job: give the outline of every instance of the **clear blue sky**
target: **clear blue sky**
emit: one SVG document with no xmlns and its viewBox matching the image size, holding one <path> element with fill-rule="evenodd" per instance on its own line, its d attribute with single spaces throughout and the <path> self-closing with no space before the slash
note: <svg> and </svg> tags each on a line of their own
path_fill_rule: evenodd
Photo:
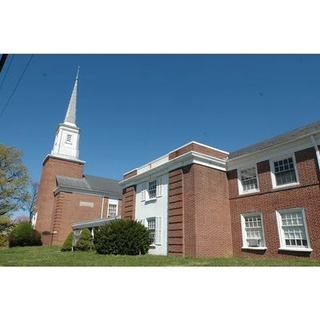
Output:
<svg viewBox="0 0 320 320">
<path fill-rule="evenodd" d="M 191 140 L 195 140 L 228 151 L 232 151 L 275 135 L 320 119 L 320 55 L 113 55 L 35 55 L 6 111 L 0 121 L 0 142 L 22 149 L 32 180 L 39 181 L 43 159 L 51 151 L 57 126 L 64 118 L 75 77 L 77 66 L 81 65 L 78 93 L 77 122 L 81 129 L 80 158 L 86 161 L 85 173 L 89 174 L 120 179 L 123 173 L 154 159 Z M 17 55 L 14 59 L 4 84 L 0 91 L 0 111 L 6 102 L 30 55 Z M 0 84 L 8 66 L 0 73 Z"/>
</svg>

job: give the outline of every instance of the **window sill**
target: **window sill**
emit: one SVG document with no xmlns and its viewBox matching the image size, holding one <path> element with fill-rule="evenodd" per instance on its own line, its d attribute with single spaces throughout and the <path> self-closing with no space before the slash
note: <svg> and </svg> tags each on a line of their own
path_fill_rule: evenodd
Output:
<svg viewBox="0 0 320 320">
<path fill-rule="evenodd" d="M 260 251 L 267 250 L 267 247 L 243 247 L 240 249 L 245 250 L 256 250 Z"/>
<path fill-rule="evenodd" d="M 239 192 L 239 196 L 243 196 L 255 194 L 260 192 L 260 190 L 258 189 L 254 190 L 245 192 Z"/>
<path fill-rule="evenodd" d="M 292 183 L 278 186 L 276 185 L 272 185 L 272 189 L 276 190 L 284 188 L 288 188 L 298 186 L 301 184 L 298 182 L 295 183 Z"/>
<path fill-rule="evenodd" d="M 157 201 L 157 198 L 151 198 L 153 199 L 149 199 L 144 201 L 146 205 L 147 204 L 152 203 Z"/>
<path fill-rule="evenodd" d="M 277 250 L 282 251 L 289 251 L 304 252 L 311 252 L 314 250 L 310 248 L 293 248 L 281 247 Z"/>
</svg>

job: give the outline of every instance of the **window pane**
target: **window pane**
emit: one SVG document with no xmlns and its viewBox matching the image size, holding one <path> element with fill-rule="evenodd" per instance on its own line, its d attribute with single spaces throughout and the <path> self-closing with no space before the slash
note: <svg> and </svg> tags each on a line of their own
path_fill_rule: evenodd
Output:
<svg viewBox="0 0 320 320">
<path fill-rule="evenodd" d="M 148 187 L 149 198 L 151 199 L 156 197 L 156 180 L 149 182 L 149 189 Z"/>
<path fill-rule="evenodd" d="M 276 179 L 276 184 L 279 185 L 283 185 L 291 183 L 297 182 L 296 175 L 294 167 L 293 158 L 291 157 L 289 158 L 277 161 L 274 162 L 275 175 Z"/>
<path fill-rule="evenodd" d="M 302 211 L 293 211 L 286 213 L 281 213 L 282 228 L 285 242 L 286 246 L 291 247 L 308 247 L 304 223 L 303 219 L 303 215 Z"/>
<path fill-rule="evenodd" d="M 258 185 L 256 173 L 256 169 L 257 168 L 253 167 L 252 168 L 241 170 L 240 174 L 240 178 L 242 186 L 243 191 L 246 191 L 258 189 Z"/>
<path fill-rule="evenodd" d="M 244 217 L 245 221 L 245 228 L 244 233 L 245 231 L 246 245 L 248 247 L 263 247 L 264 245 L 263 232 L 261 220 L 261 215 L 257 215 L 255 216 Z"/>
</svg>

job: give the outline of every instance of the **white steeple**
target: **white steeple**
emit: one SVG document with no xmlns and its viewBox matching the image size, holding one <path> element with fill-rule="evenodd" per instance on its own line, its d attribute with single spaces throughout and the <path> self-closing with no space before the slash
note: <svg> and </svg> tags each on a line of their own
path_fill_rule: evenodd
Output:
<svg viewBox="0 0 320 320">
<path fill-rule="evenodd" d="M 77 93 L 77 89 L 79 76 L 79 72 L 80 66 L 78 69 L 73 89 L 69 103 L 67 111 L 64 122 L 60 124 L 57 129 L 56 134 L 54 145 L 51 154 L 56 157 L 73 160 L 79 160 L 79 150 L 80 130 L 76 124 L 76 113 Z"/>
</svg>

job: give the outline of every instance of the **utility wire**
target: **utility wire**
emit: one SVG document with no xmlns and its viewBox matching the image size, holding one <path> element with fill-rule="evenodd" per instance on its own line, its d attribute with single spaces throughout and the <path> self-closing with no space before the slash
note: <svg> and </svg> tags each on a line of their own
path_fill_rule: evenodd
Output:
<svg viewBox="0 0 320 320">
<path fill-rule="evenodd" d="M 12 60 L 13 62 L 15 56 L 13 54 L 12 57 L 9 62 L 8 65 L 8 66 L 2 80 L 0 84 L 0 91 L 3 85 L 9 70 L 12 63 Z"/>
<path fill-rule="evenodd" d="M 19 78 L 13 91 L 5 104 L 2 109 L 0 113 L 0 118 L 2 117 L 8 106 L 18 87 L 25 73 L 29 66 L 34 55 L 32 54 L 29 59 L 24 69 Z"/>
</svg>

